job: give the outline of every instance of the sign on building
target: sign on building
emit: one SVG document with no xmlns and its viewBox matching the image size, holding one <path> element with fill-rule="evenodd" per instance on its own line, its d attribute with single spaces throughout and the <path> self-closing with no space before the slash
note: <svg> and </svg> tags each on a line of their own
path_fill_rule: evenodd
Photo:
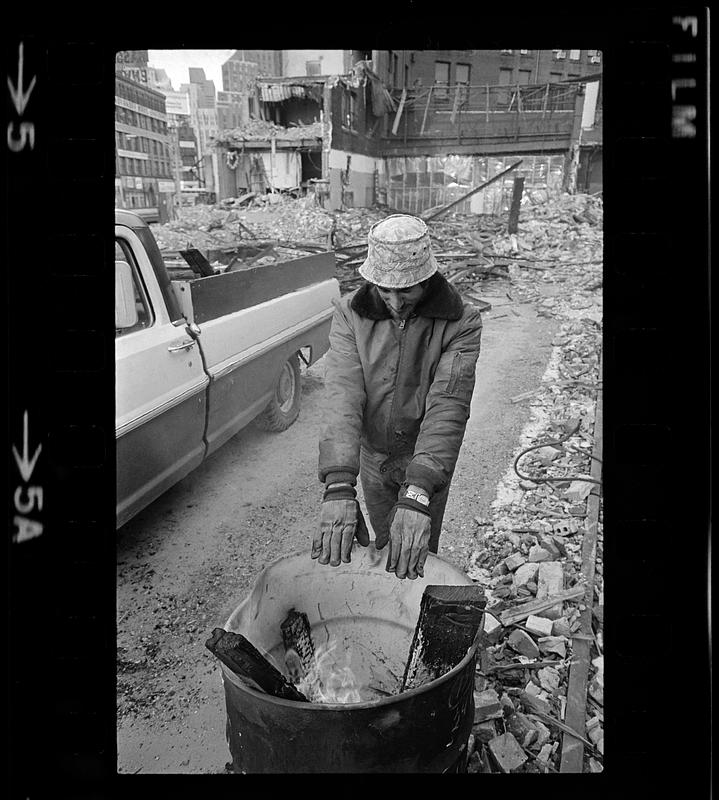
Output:
<svg viewBox="0 0 719 800">
<path fill-rule="evenodd" d="M 175 183 L 172 181 L 162 180 L 158 180 L 158 191 L 162 193 L 171 193 L 175 192 Z"/>
</svg>

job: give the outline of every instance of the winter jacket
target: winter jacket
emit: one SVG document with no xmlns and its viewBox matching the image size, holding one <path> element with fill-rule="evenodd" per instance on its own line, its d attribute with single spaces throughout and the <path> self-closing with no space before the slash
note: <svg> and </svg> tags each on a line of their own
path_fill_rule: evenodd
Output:
<svg viewBox="0 0 719 800">
<path fill-rule="evenodd" d="M 431 496 L 451 480 L 469 415 L 481 338 L 481 315 L 473 305 L 464 303 L 459 293 L 440 273 L 433 274 L 424 295 L 404 324 L 396 324 L 373 284 L 364 284 L 354 293 L 343 297 L 336 306 L 330 330 L 330 348 L 326 356 L 325 405 L 319 445 L 319 477 L 321 481 L 348 480 L 354 483 L 359 470 L 360 443 L 387 456 L 387 467 L 397 456 L 413 454 L 405 473 L 406 482 L 423 487 Z"/>
</svg>

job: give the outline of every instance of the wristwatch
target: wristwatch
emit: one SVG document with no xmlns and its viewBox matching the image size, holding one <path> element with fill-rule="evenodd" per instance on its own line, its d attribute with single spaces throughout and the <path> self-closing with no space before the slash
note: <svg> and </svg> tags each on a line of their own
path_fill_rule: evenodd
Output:
<svg viewBox="0 0 719 800">
<path fill-rule="evenodd" d="M 429 506 L 429 498 L 427 495 L 408 489 L 406 492 L 405 497 L 409 499 L 414 500 L 427 507 Z"/>
</svg>

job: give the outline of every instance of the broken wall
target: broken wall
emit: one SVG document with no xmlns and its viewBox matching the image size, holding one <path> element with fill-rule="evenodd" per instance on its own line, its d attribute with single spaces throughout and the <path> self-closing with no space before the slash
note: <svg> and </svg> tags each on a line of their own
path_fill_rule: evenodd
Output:
<svg viewBox="0 0 719 800">
<path fill-rule="evenodd" d="M 415 214 L 456 200 L 507 168 L 521 158 L 523 163 L 505 177 L 455 207 L 457 213 L 500 214 L 509 210 L 514 178 L 520 176 L 525 178 L 524 190 L 534 202 L 542 202 L 561 194 L 565 160 L 563 155 L 546 155 L 470 156 L 448 155 L 444 156 L 395 157 L 384 158 L 380 174 L 380 199 L 391 207 L 403 212 Z"/>
<path fill-rule="evenodd" d="M 240 154 L 224 152 L 217 157 L 217 171 L 219 179 L 219 191 L 218 200 L 234 197 L 248 191 L 263 193 L 269 189 L 292 189 L 300 186 L 302 178 L 302 164 L 301 155 L 298 151 L 278 148 L 273 156 L 270 148 L 266 149 L 253 149 Z"/>
<path fill-rule="evenodd" d="M 382 159 L 355 153 L 351 153 L 341 150 L 331 149 L 329 158 L 330 202 L 330 210 L 336 210 L 343 207 L 371 207 L 375 201 L 375 173 L 382 169 Z"/>
</svg>

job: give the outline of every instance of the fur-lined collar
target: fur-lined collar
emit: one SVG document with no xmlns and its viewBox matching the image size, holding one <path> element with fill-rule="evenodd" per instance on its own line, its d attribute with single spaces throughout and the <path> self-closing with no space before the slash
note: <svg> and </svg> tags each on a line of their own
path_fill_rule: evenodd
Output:
<svg viewBox="0 0 719 800">
<path fill-rule="evenodd" d="M 437 271 L 430 278 L 423 297 L 415 307 L 412 313 L 419 316 L 452 320 L 457 320 L 461 318 L 464 306 L 460 293 Z M 379 295 L 375 286 L 369 283 L 364 283 L 355 293 L 350 303 L 351 308 L 361 316 L 374 320 L 387 319 L 391 318 L 391 313 Z"/>
</svg>

